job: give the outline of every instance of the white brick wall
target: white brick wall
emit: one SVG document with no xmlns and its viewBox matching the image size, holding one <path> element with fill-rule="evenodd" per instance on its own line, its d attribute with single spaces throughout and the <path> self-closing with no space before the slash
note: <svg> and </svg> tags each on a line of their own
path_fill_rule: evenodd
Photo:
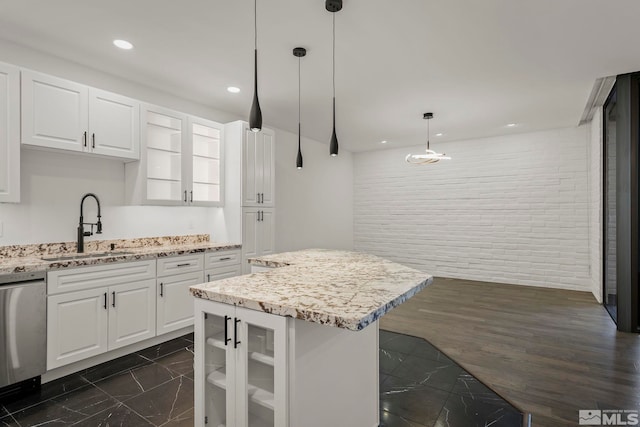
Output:
<svg viewBox="0 0 640 427">
<path fill-rule="evenodd" d="M 589 216 L 589 233 L 591 276 L 591 291 L 599 302 L 602 302 L 602 187 L 602 107 L 595 112 L 589 131 Z"/>
<path fill-rule="evenodd" d="M 442 143 L 435 142 L 435 148 L 451 155 L 453 160 L 434 165 L 422 166 L 408 165 L 404 160 L 405 155 L 423 150 L 424 146 L 354 154 L 354 248 L 385 257 L 428 272 L 437 276 L 591 291 L 589 232 L 588 127 L 581 127 L 501 137 Z"/>
</svg>

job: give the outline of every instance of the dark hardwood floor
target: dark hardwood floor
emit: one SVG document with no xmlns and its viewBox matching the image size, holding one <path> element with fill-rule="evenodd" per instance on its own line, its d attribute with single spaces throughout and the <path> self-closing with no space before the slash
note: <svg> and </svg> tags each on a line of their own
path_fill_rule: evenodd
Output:
<svg viewBox="0 0 640 427">
<path fill-rule="evenodd" d="M 532 414 L 532 425 L 537 427 L 578 426 L 578 409 L 640 409 L 640 335 L 617 332 L 614 324 L 605 310 L 590 293 L 450 279 L 436 279 L 432 285 L 382 318 L 380 328 L 425 338 L 475 376 L 517 407 Z"/>
</svg>

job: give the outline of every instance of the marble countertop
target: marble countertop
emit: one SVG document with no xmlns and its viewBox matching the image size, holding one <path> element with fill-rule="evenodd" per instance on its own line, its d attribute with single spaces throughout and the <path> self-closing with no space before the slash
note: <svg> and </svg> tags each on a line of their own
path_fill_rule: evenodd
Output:
<svg viewBox="0 0 640 427">
<path fill-rule="evenodd" d="M 191 293 L 196 297 L 252 309 L 278 315 L 291 317 L 330 326 L 359 331 L 378 319 L 393 308 L 403 303 L 430 284 L 434 278 L 428 274 L 376 256 L 357 252 L 313 249 L 266 256 L 249 260 L 250 264 L 274 268 L 272 270 L 220 280 L 190 287 Z"/>
<path fill-rule="evenodd" d="M 212 252 L 226 250 L 240 249 L 241 245 L 237 244 L 221 243 L 189 239 L 180 240 L 179 238 L 154 238 L 157 240 L 147 239 L 118 240 L 117 249 L 111 251 L 102 245 L 94 245 L 86 250 L 84 255 L 109 253 L 103 256 L 55 261 L 48 261 L 41 259 L 59 256 L 71 256 L 79 255 L 70 251 L 75 251 L 75 243 L 71 249 L 69 245 L 61 244 L 31 245 L 8 247 L 0 254 L 0 274 L 9 274 L 22 272 L 45 271 L 63 268 L 97 265 L 116 262 L 134 261 L 196 253 Z M 138 247 L 127 247 L 128 242 L 135 242 Z M 106 241 L 107 243 L 116 241 Z"/>
</svg>

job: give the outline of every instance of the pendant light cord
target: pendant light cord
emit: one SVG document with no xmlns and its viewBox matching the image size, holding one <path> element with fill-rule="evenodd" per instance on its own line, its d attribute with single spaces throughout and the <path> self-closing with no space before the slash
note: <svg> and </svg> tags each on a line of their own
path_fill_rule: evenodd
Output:
<svg viewBox="0 0 640 427">
<path fill-rule="evenodd" d="M 428 132 L 427 141 L 427 150 L 431 149 L 430 148 L 430 122 L 429 124 L 430 120 L 431 119 L 427 119 L 427 128 Z"/>
<path fill-rule="evenodd" d="M 333 13 L 333 63 L 333 98 L 335 98 L 335 38 L 336 40 L 335 33 L 335 13 Z"/>
<path fill-rule="evenodd" d="M 298 124 L 299 130 L 298 128 L 299 134 L 299 151 L 300 149 L 300 140 L 301 134 L 300 136 L 301 110 L 301 57 L 298 57 L 299 64 L 298 65 L 298 90 L 299 94 L 298 98 Z"/>
<path fill-rule="evenodd" d="M 257 49 L 257 0 L 254 0 L 254 49 L 258 50 Z"/>
</svg>

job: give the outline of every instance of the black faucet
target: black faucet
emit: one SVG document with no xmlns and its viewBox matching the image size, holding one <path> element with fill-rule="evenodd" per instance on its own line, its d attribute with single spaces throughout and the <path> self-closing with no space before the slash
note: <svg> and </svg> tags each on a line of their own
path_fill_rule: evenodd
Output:
<svg viewBox="0 0 640 427">
<path fill-rule="evenodd" d="M 86 193 L 83 197 L 81 201 L 80 209 L 80 213 L 79 224 L 77 231 L 77 253 L 84 253 L 84 237 L 93 236 L 93 230 L 94 224 L 96 227 L 96 234 L 102 234 L 101 211 L 100 203 L 98 198 L 95 194 L 91 193 Z M 83 219 L 83 205 L 86 198 L 93 197 L 96 201 L 98 210 L 97 217 L 97 223 L 85 223 Z M 91 225 L 91 231 L 84 232 L 84 225 Z"/>
</svg>

